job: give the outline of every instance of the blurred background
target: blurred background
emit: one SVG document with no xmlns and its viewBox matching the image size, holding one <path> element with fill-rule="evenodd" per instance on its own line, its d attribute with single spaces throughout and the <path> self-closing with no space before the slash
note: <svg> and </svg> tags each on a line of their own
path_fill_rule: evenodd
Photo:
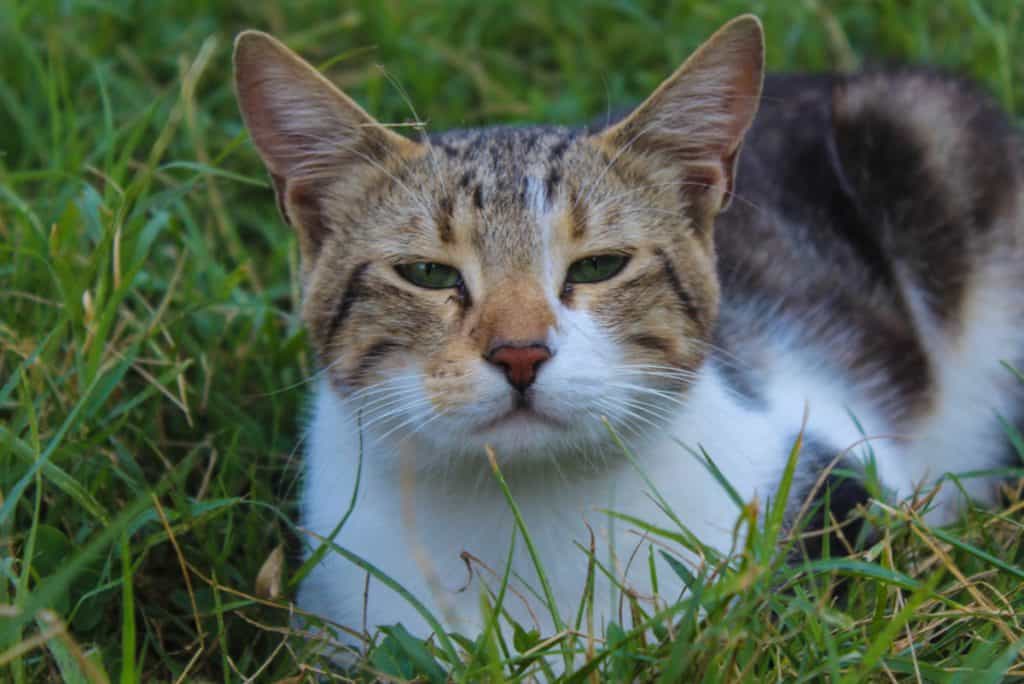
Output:
<svg viewBox="0 0 1024 684">
<path fill-rule="evenodd" d="M 240 121 L 231 87 L 230 56 L 233 36 L 246 27 L 269 31 L 314 63 L 380 120 L 398 123 L 420 117 L 433 130 L 495 122 L 581 122 L 644 97 L 720 24 L 739 13 L 754 12 L 764 21 L 770 70 L 852 70 L 867 64 L 915 62 L 939 65 L 977 77 L 1018 118 L 1024 111 L 1024 3 L 1014 0 L 795 0 L 786 2 L 593 0 L 291 2 L 0 0 L 0 493 L 0 606 L 10 607 L 0 621 L 0 667 L 19 683 L 71 676 L 73 662 L 92 662 L 127 681 L 293 677 L 304 660 L 301 648 L 282 641 L 299 566 L 294 521 L 307 379 L 315 372 L 297 316 L 299 289 L 296 242 L 277 214 L 269 186 Z M 52 608 L 52 624 L 37 611 Z"/>
</svg>

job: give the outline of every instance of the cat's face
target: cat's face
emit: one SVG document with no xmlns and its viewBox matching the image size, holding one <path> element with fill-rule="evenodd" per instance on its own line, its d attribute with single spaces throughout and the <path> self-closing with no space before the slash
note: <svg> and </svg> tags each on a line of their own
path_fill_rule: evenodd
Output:
<svg viewBox="0 0 1024 684">
<path fill-rule="evenodd" d="M 300 234 L 305 281 L 304 316 L 322 365 L 334 390 L 361 409 L 363 425 L 381 434 L 416 435 L 445 453 L 480 452 L 487 443 L 504 457 L 550 456 L 609 439 L 602 417 L 624 432 L 657 429 L 685 399 L 687 386 L 701 364 L 718 307 L 711 223 L 729 192 L 741 138 L 753 116 L 761 81 L 761 30 L 755 20 L 739 19 L 722 30 L 630 117 L 592 136 L 560 128 L 498 128 L 448 133 L 417 143 L 389 132 L 277 42 L 261 34 L 243 34 L 236 53 L 239 94 L 247 123 L 274 179 L 283 213 Z"/>
<path fill-rule="evenodd" d="M 525 128 L 442 135 L 420 155 L 379 176 L 358 200 L 326 193 L 324 206 L 334 224 L 309 275 L 305 314 L 322 361 L 338 391 L 364 399 L 364 421 L 387 429 L 403 423 L 442 446 L 546 447 L 555 442 L 608 437 L 601 415 L 618 425 L 648 426 L 669 410 L 699 364 L 717 301 L 710 244 L 686 216 L 676 182 L 662 189 L 652 177 L 622 174 L 598 144 L 565 130 Z"/>
</svg>

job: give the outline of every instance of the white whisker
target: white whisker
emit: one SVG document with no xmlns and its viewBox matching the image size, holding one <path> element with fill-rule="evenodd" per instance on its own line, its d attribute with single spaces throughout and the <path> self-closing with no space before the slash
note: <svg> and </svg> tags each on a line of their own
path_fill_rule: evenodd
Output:
<svg viewBox="0 0 1024 684">
<path fill-rule="evenodd" d="M 291 390 L 302 386 L 320 379 L 324 375 L 341 363 L 340 357 L 323 368 L 316 371 L 311 375 L 303 379 L 291 384 L 264 394 L 258 395 L 260 397 L 271 397 Z"/>
</svg>

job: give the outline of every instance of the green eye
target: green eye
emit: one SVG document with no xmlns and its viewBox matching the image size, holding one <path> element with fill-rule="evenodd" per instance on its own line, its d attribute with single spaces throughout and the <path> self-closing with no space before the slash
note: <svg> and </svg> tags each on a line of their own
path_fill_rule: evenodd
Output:
<svg viewBox="0 0 1024 684">
<path fill-rule="evenodd" d="M 417 286 L 430 289 L 445 289 L 457 287 L 461 282 L 461 276 L 457 269 L 447 265 L 429 262 L 416 262 L 414 263 L 396 265 L 396 270 L 402 277 Z"/>
<path fill-rule="evenodd" d="M 584 283 L 595 283 L 609 279 L 621 271 L 629 260 L 628 256 L 617 254 L 607 254 L 583 258 L 570 265 L 567 276 L 567 282 L 575 284 Z"/>
</svg>

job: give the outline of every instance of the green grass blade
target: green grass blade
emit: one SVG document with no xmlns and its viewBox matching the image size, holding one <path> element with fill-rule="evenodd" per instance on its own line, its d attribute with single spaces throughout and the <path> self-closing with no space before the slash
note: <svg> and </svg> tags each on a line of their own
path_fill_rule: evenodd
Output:
<svg viewBox="0 0 1024 684">
<path fill-rule="evenodd" d="M 874 580 L 909 590 L 917 590 L 921 588 L 921 582 L 912 578 L 905 574 L 868 562 L 850 558 L 826 558 L 807 562 L 799 566 L 800 571 L 809 574 L 820 574 L 837 573 L 850 577 L 856 577 Z"/>
<path fill-rule="evenodd" d="M 491 448 L 487 446 L 487 454 L 492 471 L 511 510 L 517 526 L 522 536 L 544 594 L 545 602 L 553 623 L 556 632 L 562 632 L 565 628 L 558 609 L 550 584 L 536 548 L 523 519 L 520 511 L 497 463 L 496 456 Z M 570 667 L 571 659 L 570 655 L 563 648 L 563 656 L 566 662 L 566 667 Z"/>
<path fill-rule="evenodd" d="M 136 654 L 136 639 L 135 606 L 133 580 L 133 573 L 130 547 L 127 535 L 122 530 L 120 542 L 122 603 L 121 646 L 121 667 L 120 684 L 135 684 L 138 678 L 135 670 Z"/>
<path fill-rule="evenodd" d="M 864 681 L 867 675 L 890 648 L 892 643 L 898 634 L 913 617 L 918 607 L 928 598 L 933 595 L 935 587 L 943 576 L 942 572 L 935 572 L 924 585 L 920 586 L 907 600 L 905 606 L 885 623 L 883 627 L 870 643 L 861 660 L 856 673 L 851 672 L 845 676 L 840 684 L 852 684 L 856 682 Z"/>
<path fill-rule="evenodd" d="M 191 459 L 185 459 L 156 486 L 153 492 L 141 494 L 112 519 L 110 524 L 102 529 L 56 572 L 44 579 L 34 587 L 33 591 L 22 606 L 21 612 L 0 622 L 0 644 L 8 644 L 12 643 L 18 630 L 34 617 L 39 610 L 52 604 L 57 597 L 102 551 L 107 550 L 136 519 L 152 505 L 151 496 L 159 496 L 171 486 L 176 479 L 192 465 Z"/>
<path fill-rule="evenodd" d="M 300 567 L 289 580 L 289 586 L 297 586 L 322 559 L 330 550 L 329 544 L 335 541 L 350 517 L 355 507 L 361 482 L 362 475 L 364 448 L 361 415 L 358 421 L 359 431 L 357 465 L 352 494 L 346 511 L 327 537 Z"/>
<path fill-rule="evenodd" d="M 433 631 L 442 649 L 451 663 L 456 664 L 460 662 L 453 644 L 441 624 L 425 605 L 421 602 L 406 589 L 388 575 L 367 560 L 327 539 L 318 537 L 319 541 L 328 545 L 331 551 L 352 563 L 366 572 L 374 579 L 393 591 L 409 604 L 427 623 Z"/>
<path fill-rule="evenodd" d="M 62 442 L 67 433 L 76 426 L 83 412 L 93 409 L 109 395 L 128 369 L 130 361 L 125 360 L 116 365 L 109 374 L 97 374 L 86 390 L 81 400 L 77 402 L 40 455 L 29 469 L 7 493 L 3 504 L 0 508 L 0 525 L 4 524 L 10 517 L 24 490 L 36 475 L 44 466 Z"/>
<path fill-rule="evenodd" d="M 1013 565 L 974 545 L 964 541 L 944 530 L 939 528 L 928 527 L 915 523 L 922 530 L 977 558 L 982 560 L 1019 579 L 1024 581 L 1024 569 Z"/>
</svg>

